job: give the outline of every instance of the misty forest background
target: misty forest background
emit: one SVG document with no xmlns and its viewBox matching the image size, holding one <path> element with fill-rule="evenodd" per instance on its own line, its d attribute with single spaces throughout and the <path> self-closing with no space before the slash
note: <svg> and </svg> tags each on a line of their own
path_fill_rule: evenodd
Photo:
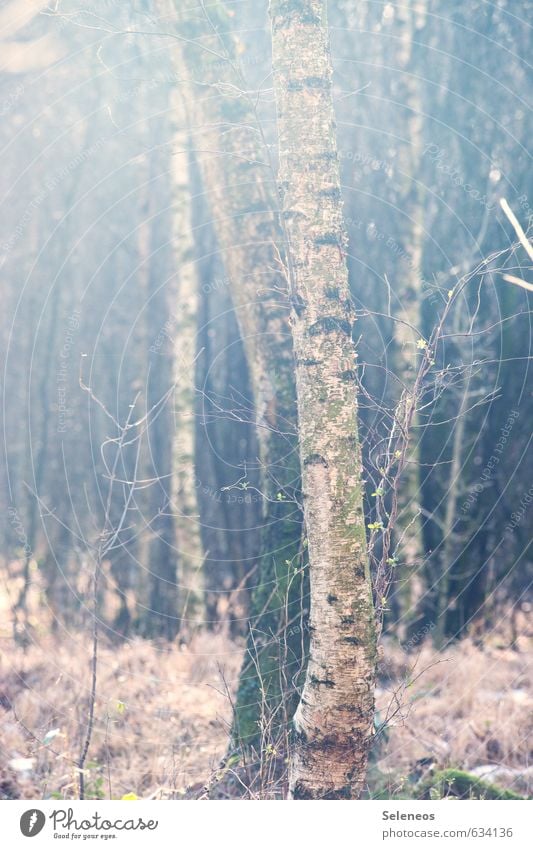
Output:
<svg viewBox="0 0 533 849">
<path fill-rule="evenodd" d="M 0 797 L 282 798 L 286 793 L 291 719 L 304 681 L 309 637 L 309 590 L 295 407 L 286 379 L 291 361 L 289 311 L 298 308 L 283 291 L 284 237 L 279 223 L 278 144 L 267 2 L 7 1 L 0 5 L 1 282 L 2 436 L 0 507 L 0 634 Z M 363 794 L 377 798 L 533 794 L 532 705 L 532 509 L 531 250 L 524 235 L 532 225 L 529 1 L 332 0 L 328 4 L 338 156 L 347 243 L 344 247 L 354 305 L 366 528 L 380 624 L 374 737 Z M 409 429 L 405 460 L 396 442 Z"/>
</svg>

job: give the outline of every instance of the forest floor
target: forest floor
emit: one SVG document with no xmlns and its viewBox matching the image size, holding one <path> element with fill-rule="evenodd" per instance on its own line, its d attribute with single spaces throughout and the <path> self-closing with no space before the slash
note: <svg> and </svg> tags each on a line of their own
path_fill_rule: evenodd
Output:
<svg viewBox="0 0 533 849">
<path fill-rule="evenodd" d="M 377 693 L 378 723 L 387 723 L 376 745 L 369 777 L 371 795 L 400 798 L 430 765 L 475 770 L 486 779 L 525 794 L 533 794 L 533 653 L 530 639 L 522 635 L 516 652 L 495 639 L 481 647 L 466 639 L 437 656 L 428 642 L 413 654 L 385 639 Z M 198 634 L 188 646 L 161 647 L 140 638 L 121 645 L 100 645 L 94 731 L 86 767 L 87 798 L 119 798 L 132 792 L 142 799 L 201 798 L 203 787 L 214 778 L 227 746 L 232 699 L 241 663 L 242 647 L 221 634 Z M 47 635 L 26 650 L 14 647 L 10 635 L 0 635 L 0 798 L 77 798 L 77 762 L 86 730 L 91 659 L 89 640 L 70 632 L 61 640 Z"/>
<path fill-rule="evenodd" d="M 455 768 L 472 772 L 484 780 L 528 796 L 533 795 L 533 644 L 524 627 L 516 650 L 509 648 L 498 634 L 486 637 L 483 646 L 468 639 L 455 643 L 441 654 L 437 654 L 428 640 L 418 652 L 407 654 L 398 646 L 385 644 L 376 699 L 380 722 L 386 723 L 382 741 L 378 741 L 374 770 L 370 775 L 374 793 L 378 791 L 387 798 L 403 794 L 429 769 Z"/>
</svg>

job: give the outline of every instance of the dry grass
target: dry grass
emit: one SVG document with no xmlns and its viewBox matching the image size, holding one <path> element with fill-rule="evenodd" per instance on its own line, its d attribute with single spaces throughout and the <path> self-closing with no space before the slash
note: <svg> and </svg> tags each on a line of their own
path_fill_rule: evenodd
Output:
<svg viewBox="0 0 533 849">
<path fill-rule="evenodd" d="M 196 798 L 213 774 L 226 750 L 231 707 L 224 687 L 235 688 L 243 648 L 222 635 L 198 634 L 187 647 L 160 647 L 140 639 L 118 646 L 101 646 L 100 653 L 95 730 L 89 754 L 87 796 L 94 798 L 117 798 L 132 792 L 141 798 Z M 494 646 L 481 648 L 466 640 L 437 656 L 428 644 L 409 656 L 400 647 L 385 643 L 377 699 L 381 719 L 390 718 L 377 752 L 378 768 L 371 773 L 372 791 L 376 788 L 387 795 L 404 794 L 409 784 L 419 776 L 420 760 L 431 759 L 439 767 L 451 766 L 469 769 L 486 764 L 508 768 L 508 775 L 498 773 L 498 783 L 531 794 L 533 781 L 525 771 L 533 764 L 533 701 L 531 697 L 533 654 L 523 641 L 520 652 Z M 89 642 L 80 635 L 67 634 L 61 644 L 47 636 L 23 653 L 6 634 L 2 639 L 3 652 L 0 667 L 0 714 L 2 722 L 0 764 L 0 798 L 77 797 L 76 763 L 86 726 L 91 659 Z M 47 745 L 43 744 L 46 733 L 59 728 L 59 732 Z M 518 781 L 513 769 L 525 775 Z"/>
<path fill-rule="evenodd" d="M 230 704 L 223 692 L 222 674 L 230 683 L 235 681 L 240 666 L 241 650 L 222 636 L 199 635 L 189 647 L 158 648 L 144 639 L 100 649 L 95 729 L 88 759 L 87 796 L 116 799 L 130 791 L 143 798 L 182 798 L 209 778 L 226 748 Z M 0 796 L 11 798 L 38 798 L 58 794 L 63 798 L 77 797 L 77 761 L 86 725 L 90 676 L 90 646 L 80 638 L 71 637 L 62 646 L 48 638 L 25 653 L 4 639 L 0 673 L 0 713 L 2 717 L 2 743 L 0 761 Z M 60 733 L 47 745 L 41 744 L 47 733 L 59 727 Z M 16 762 L 23 757 L 33 759 L 30 769 L 24 770 Z"/>
<path fill-rule="evenodd" d="M 400 648 L 386 644 L 377 697 L 377 705 L 382 718 L 390 717 L 385 742 L 380 747 L 378 769 L 389 781 L 390 788 L 401 792 L 412 777 L 416 778 L 421 760 L 433 761 L 438 768 L 453 767 L 469 771 L 482 766 L 492 766 L 492 780 L 518 792 L 533 793 L 533 653 L 524 639 L 519 652 L 494 645 L 480 647 L 465 639 L 438 656 L 427 642 L 417 654 L 406 655 Z"/>
</svg>

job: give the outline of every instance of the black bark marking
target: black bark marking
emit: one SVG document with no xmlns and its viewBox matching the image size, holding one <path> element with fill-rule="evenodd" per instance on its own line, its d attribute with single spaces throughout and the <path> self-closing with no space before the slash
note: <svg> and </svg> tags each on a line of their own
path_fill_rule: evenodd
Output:
<svg viewBox="0 0 533 849">
<path fill-rule="evenodd" d="M 311 675 L 310 679 L 311 683 L 315 686 L 324 686 L 329 689 L 335 688 L 335 682 L 330 679 L 324 678 L 326 679 L 318 679 L 315 675 Z"/>
<path fill-rule="evenodd" d="M 329 333 L 327 332 L 339 331 L 350 337 L 351 334 L 352 325 L 350 321 L 332 316 L 324 316 L 319 319 L 309 327 L 309 335 L 314 336 L 318 335 L 322 332 Z"/>
<path fill-rule="evenodd" d="M 292 792 L 292 796 L 294 800 L 306 800 L 310 799 L 309 793 L 307 789 L 305 784 L 301 782 L 297 782 L 294 787 Z"/>
<path fill-rule="evenodd" d="M 341 199 L 341 190 L 337 187 L 331 187 L 329 188 L 323 189 L 318 192 L 319 196 L 330 198 L 337 200 Z"/>
<path fill-rule="evenodd" d="M 320 795 L 320 799 L 327 800 L 331 800 L 352 799 L 352 789 L 350 785 L 344 785 L 343 787 L 333 790 L 329 790 Z"/>
<path fill-rule="evenodd" d="M 352 614 L 347 616 L 341 616 L 341 625 L 350 625 L 355 624 L 355 618 Z"/>
<path fill-rule="evenodd" d="M 330 85 L 328 77 L 320 76 L 309 76 L 299 79 L 291 79 L 287 81 L 287 87 L 288 91 L 301 91 L 305 89 L 311 89 L 327 91 L 329 89 Z"/>
<path fill-rule="evenodd" d="M 291 305 L 298 316 L 300 317 L 306 308 L 307 305 L 304 299 L 298 294 L 290 296 L 290 301 Z"/>
<path fill-rule="evenodd" d="M 337 232 L 326 232 L 319 236 L 318 236 L 313 240 L 315 245 L 335 245 L 340 246 L 341 243 L 339 235 Z"/>
<path fill-rule="evenodd" d="M 304 82 L 306 86 L 310 88 L 323 89 L 327 90 L 330 86 L 330 79 L 328 75 L 323 75 L 321 76 L 308 76 L 304 78 Z"/>
<path fill-rule="evenodd" d="M 328 468 L 328 464 L 326 459 L 322 455 L 315 453 L 308 455 L 304 460 L 304 466 L 315 465 L 321 465 L 326 468 Z"/>
<path fill-rule="evenodd" d="M 325 289 L 325 295 L 327 299 L 339 301 L 340 297 L 340 291 L 338 286 L 332 286 L 328 285 Z"/>
</svg>

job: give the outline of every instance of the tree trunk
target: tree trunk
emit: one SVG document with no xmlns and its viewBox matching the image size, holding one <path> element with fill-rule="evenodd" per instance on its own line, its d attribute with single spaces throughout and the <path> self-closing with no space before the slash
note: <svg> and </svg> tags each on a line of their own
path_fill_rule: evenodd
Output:
<svg viewBox="0 0 533 849">
<path fill-rule="evenodd" d="M 331 72 L 325 0 L 271 0 L 274 78 L 277 105 L 280 158 L 279 186 L 284 195 L 284 216 L 291 272 L 292 300 L 292 327 L 295 356 L 304 513 L 307 532 L 311 586 L 310 653 L 303 694 L 295 716 L 295 737 L 290 770 L 290 795 L 296 799 L 328 799 L 357 798 L 362 791 L 373 724 L 376 633 L 364 518 L 360 450 L 357 425 L 356 356 L 352 335 L 354 311 L 349 291 L 335 126 L 331 88 Z"/>
<path fill-rule="evenodd" d="M 423 121 L 422 80 L 416 75 L 424 56 L 418 56 L 423 49 L 416 43 L 426 18 L 425 0 L 408 0 L 396 10 L 397 56 L 398 70 L 394 95 L 398 100 L 399 122 L 396 175 L 400 215 L 399 244 L 403 261 L 398 263 L 395 289 L 400 307 L 400 321 L 395 323 L 396 371 L 400 388 L 397 410 L 398 421 L 402 427 L 406 421 L 407 409 L 411 404 L 420 351 L 416 343 L 423 335 L 422 311 L 424 292 L 423 267 L 424 233 L 424 190 L 421 171 L 423 152 Z M 400 563 L 395 572 L 392 606 L 397 608 L 396 615 L 399 637 L 404 640 L 416 601 L 413 577 L 421 566 L 424 553 L 421 510 L 420 465 L 420 442 L 423 432 L 416 412 L 412 415 L 407 462 L 402 478 L 397 529 L 401 539 Z"/>
<path fill-rule="evenodd" d="M 191 219 L 194 233 L 196 264 L 200 285 L 196 370 L 195 429 L 195 486 L 198 500 L 205 555 L 203 566 L 205 621 L 209 629 L 229 628 L 233 637 L 246 635 L 249 606 L 249 594 L 246 578 L 257 561 L 259 546 L 257 529 L 260 525 L 261 506 L 257 497 L 258 477 L 256 465 L 258 450 L 254 425 L 247 415 L 236 421 L 232 414 L 233 409 L 247 408 L 251 393 L 246 358 L 230 296 L 225 270 L 217 249 L 217 243 L 197 166 L 192 156 L 192 183 L 194 187 Z M 245 472 L 251 488 L 249 492 L 235 491 L 234 484 Z"/>
<path fill-rule="evenodd" d="M 164 397 L 170 392 L 173 380 L 174 352 L 165 332 L 169 322 L 171 288 L 169 274 L 173 260 L 167 234 L 171 224 L 170 210 L 172 201 L 170 182 L 171 157 L 168 145 L 162 145 L 159 140 L 171 137 L 167 115 L 168 105 L 166 94 L 161 100 L 161 108 L 165 110 L 163 117 L 153 115 L 146 109 L 149 116 L 146 135 L 149 152 L 146 157 L 146 181 L 142 191 L 142 218 L 138 231 L 139 258 L 138 279 L 145 295 L 144 343 L 147 349 L 146 398 L 147 427 L 146 438 L 145 477 L 152 481 L 146 492 L 146 507 L 148 512 L 149 540 L 145 555 L 148 578 L 148 609 L 142 612 L 140 627 L 144 635 L 173 641 L 179 630 L 178 563 L 172 505 L 172 458 L 173 450 L 171 401 Z"/>
<path fill-rule="evenodd" d="M 180 581 L 182 596 L 181 613 L 183 624 L 187 627 L 191 621 L 202 617 L 205 609 L 202 600 L 202 568 L 204 557 L 201 535 L 198 498 L 195 469 L 195 370 L 199 306 L 199 274 L 194 258 L 194 241 L 192 231 L 192 196 L 194 189 L 191 173 L 189 133 L 186 129 L 186 115 L 182 98 L 178 95 L 172 100 L 175 107 L 175 154 L 172 158 L 172 188 L 175 194 L 173 236 L 177 268 L 176 284 L 173 288 L 173 320 L 169 322 L 174 339 L 174 379 L 175 389 L 173 397 L 172 506 L 180 568 Z M 168 333 L 169 327 L 163 329 L 163 334 Z"/>
<path fill-rule="evenodd" d="M 305 596 L 304 575 L 301 566 L 301 513 L 299 505 L 300 474 L 296 438 L 295 394 L 286 271 L 279 250 L 282 239 L 277 221 L 274 177 L 251 96 L 244 91 L 245 84 L 236 71 L 236 44 L 228 28 L 229 18 L 221 2 L 209 7 L 209 18 L 177 12 L 179 32 L 187 39 L 177 77 L 190 76 L 190 108 L 193 119 L 196 156 L 214 217 L 213 222 L 247 358 L 254 398 L 251 413 L 255 420 L 259 450 L 260 496 L 262 505 L 261 554 L 253 580 L 249 634 L 237 695 L 233 737 L 239 748 L 258 751 L 283 732 L 296 706 L 305 642 L 301 620 L 306 615 L 301 603 Z"/>
</svg>

